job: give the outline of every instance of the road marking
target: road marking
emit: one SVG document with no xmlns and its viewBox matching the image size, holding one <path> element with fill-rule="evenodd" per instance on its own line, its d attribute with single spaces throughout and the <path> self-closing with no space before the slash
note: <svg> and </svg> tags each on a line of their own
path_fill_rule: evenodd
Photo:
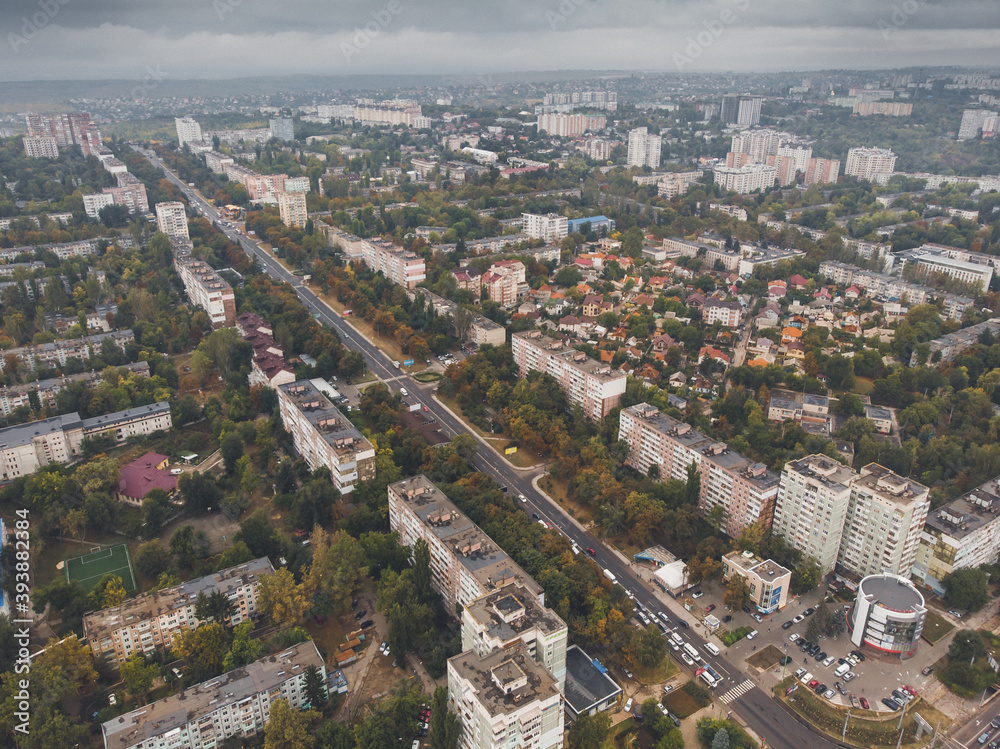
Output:
<svg viewBox="0 0 1000 749">
<path fill-rule="evenodd" d="M 734 701 L 747 692 L 754 688 L 753 680 L 747 679 L 740 684 L 732 688 L 723 695 L 720 699 L 725 704 Z"/>
</svg>

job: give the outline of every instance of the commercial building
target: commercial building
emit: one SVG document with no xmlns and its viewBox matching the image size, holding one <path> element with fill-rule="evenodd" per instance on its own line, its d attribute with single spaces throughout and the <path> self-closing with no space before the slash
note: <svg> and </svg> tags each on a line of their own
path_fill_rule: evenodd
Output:
<svg viewBox="0 0 1000 749">
<path fill-rule="evenodd" d="M 994 274 L 993 266 L 973 263 L 944 256 L 931 254 L 916 254 L 914 259 L 918 276 L 939 275 L 947 276 L 977 288 L 983 291 L 987 291 Z"/>
<path fill-rule="evenodd" d="M 890 572 L 894 574 L 909 575 L 915 561 L 917 549 L 930 505 L 929 489 L 874 462 L 861 469 L 860 474 L 852 483 L 851 493 L 838 560 L 838 564 L 844 571 L 857 577 Z"/>
<path fill-rule="evenodd" d="M 135 340 L 132 330 L 124 330 L 97 334 L 90 336 L 10 349 L 3 352 L 4 357 L 14 357 L 29 370 L 45 367 L 65 367 L 70 358 L 85 361 L 99 354 L 105 341 L 110 341 L 120 348 Z"/>
<path fill-rule="evenodd" d="M 311 381 L 301 380 L 277 386 L 280 415 L 285 428 L 292 437 L 296 450 L 313 470 L 322 466 L 329 469 L 333 484 L 341 494 L 350 494 L 356 484 L 373 480 L 375 476 L 375 449 L 354 425 L 329 400 Z"/>
<path fill-rule="evenodd" d="M 202 307 L 207 313 L 214 327 L 229 327 L 235 323 L 235 296 L 232 288 L 212 267 L 200 260 L 175 256 L 175 268 L 193 305 Z"/>
<path fill-rule="evenodd" d="M 516 584 L 534 598 L 537 604 L 544 606 L 544 591 L 532 578 L 471 520 L 435 485 L 424 474 L 389 485 L 388 491 L 390 529 L 398 533 L 400 544 L 411 547 L 420 538 L 428 544 L 430 555 L 431 585 L 444 598 L 447 610 L 454 610 L 455 605 L 468 606 L 484 596 Z"/>
<path fill-rule="evenodd" d="M 833 571 L 837 562 L 851 494 L 851 484 L 858 475 L 849 467 L 827 456 L 814 454 L 785 464 L 781 475 L 772 528 L 774 533 L 784 538 L 788 545 L 817 560 L 823 576 Z"/>
<path fill-rule="evenodd" d="M 509 648 L 498 650 L 482 656 L 470 650 L 448 659 L 448 707 L 457 715 L 462 728 L 460 743 L 461 749 L 503 749 L 514 746 L 529 749 L 562 749 L 564 726 L 563 696 L 554 677 L 531 656 L 524 644 L 518 643 Z"/>
<path fill-rule="evenodd" d="M 601 419 L 619 404 L 626 387 L 626 374 L 569 347 L 561 340 L 544 337 L 539 330 L 529 330 L 512 334 L 512 353 L 522 378 L 533 370 L 552 375 L 563 389 L 571 405 L 580 405 L 586 418 Z"/>
<path fill-rule="evenodd" d="M 539 604 L 533 592 L 517 583 L 510 583 L 477 599 L 462 608 L 462 651 L 471 650 L 481 656 L 511 647 L 519 640 L 534 659 L 542 664 L 556 680 L 559 690 L 563 693 L 566 677 L 566 658 L 568 634 L 567 624 L 553 611 Z"/>
<path fill-rule="evenodd" d="M 414 288 L 426 279 L 426 269 L 424 259 L 418 255 L 388 241 L 376 238 L 363 240 L 362 247 L 362 260 L 366 266 L 377 272 L 381 272 L 387 279 L 409 290 Z"/>
<path fill-rule="evenodd" d="M 840 168 L 840 161 L 820 158 L 810 158 L 804 174 L 804 185 L 821 184 L 834 184 L 838 181 Z"/>
<path fill-rule="evenodd" d="M 659 168 L 661 161 L 662 139 L 659 135 L 649 134 L 646 126 L 629 130 L 628 139 L 627 166 Z"/>
<path fill-rule="evenodd" d="M 604 215 L 599 215 L 567 220 L 567 229 L 568 233 L 582 233 L 589 226 L 590 231 L 608 233 L 614 232 L 616 227 L 616 222 Z"/>
<path fill-rule="evenodd" d="M 54 136 L 25 136 L 23 139 L 23 145 L 26 156 L 30 158 L 42 158 L 57 159 L 59 155 L 58 142 Z"/>
<path fill-rule="evenodd" d="M 276 655 L 272 655 L 105 722 L 102 727 L 105 749 L 199 749 L 221 745 L 232 737 L 249 737 L 261 732 L 269 721 L 271 707 L 276 700 L 285 700 L 294 711 L 308 707 L 305 675 L 311 666 L 319 671 L 324 691 L 328 688 L 326 666 L 314 642 L 308 639 Z"/>
<path fill-rule="evenodd" d="M 145 655 L 171 647 L 175 635 L 186 629 L 195 629 L 203 622 L 196 617 L 195 606 L 199 594 L 223 593 L 232 604 L 232 614 L 226 621 L 233 625 L 256 617 L 260 577 L 275 573 L 267 556 L 258 559 L 171 587 L 135 596 L 117 606 L 83 614 L 83 638 L 90 646 L 95 658 L 105 654 L 112 663 L 122 664 L 134 651 Z"/>
<path fill-rule="evenodd" d="M 728 94 L 723 97 L 720 116 L 724 124 L 748 127 L 759 124 L 760 120 L 763 97 L 758 96 L 735 94 Z"/>
<path fill-rule="evenodd" d="M 567 650 L 567 676 L 565 688 L 565 701 L 567 717 L 574 721 L 581 716 L 591 715 L 612 709 L 617 705 L 622 693 L 621 687 L 612 680 L 607 669 L 596 659 L 592 658 L 578 646 L 574 645 Z"/>
<path fill-rule="evenodd" d="M 529 287 L 526 278 L 526 270 L 524 264 L 514 259 L 495 262 L 480 278 L 481 287 L 488 299 L 508 308 L 516 306 L 527 295 Z"/>
<path fill-rule="evenodd" d="M 607 124 L 607 120 L 605 115 L 549 113 L 538 115 L 537 129 L 539 133 L 545 132 L 552 136 L 567 137 L 574 137 L 579 136 L 588 131 L 597 131 L 604 130 Z"/>
<path fill-rule="evenodd" d="M 193 118 L 189 116 L 179 118 L 175 118 L 175 124 L 178 140 L 178 144 L 180 148 L 189 143 L 200 143 L 204 140 L 202 130 L 200 124 Z"/>
<path fill-rule="evenodd" d="M 181 202 L 175 201 L 157 203 L 155 207 L 157 219 L 157 226 L 158 230 L 169 237 L 177 237 L 186 240 L 190 240 L 185 205 Z"/>
<path fill-rule="evenodd" d="M 860 179 L 871 181 L 879 174 L 890 174 L 894 172 L 897 156 L 889 149 L 861 147 L 849 149 L 845 170 L 846 176 L 854 176 Z"/>
<path fill-rule="evenodd" d="M 284 141 L 295 141 L 294 126 L 292 118 L 279 117 L 269 119 L 269 126 L 272 138 Z"/>
<path fill-rule="evenodd" d="M 302 192 L 279 192 L 277 196 L 281 221 L 285 226 L 292 227 L 304 227 L 308 220 L 308 215 L 306 203 L 306 195 Z"/>
<path fill-rule="evenodd" d="M 1000 487 L 997 479 L 993 479 L 928 514 L 921 535 L 912 575 L 939 595 L 945 594 L 943 579 L 956 569 L 978 567 L 984 564 L 996 564 L 1000 555 Z"/>
<path fill-rule="evenodd" d="M 914 655 L 921 636 L 926 615 L 924 597 L 907 578 L 894 574 L 873 574 L 862 579 L 858 587 L 856 601 L 848 613 L 847 622 L 851 642 L 859 647 L 866 647 L 905 659 Z"/>
<path fill-rule="evenodd" d="M 567 236 L 569 231 L 567 217 L 552 213 L 546 214 L 534 214 L 522 213 L 522 230 L 530 238 L 541 239 L 547 243 L 557 243 Z"/>
<path fill-rule="evenodd" d="M 778 171 L 776 167 L 763 164 L 748 163 L 740 167 L 715 167 L 713 171 L 714 175 L 714 181 L 728 191 L 734 191 L 741 194 L 748 194 L 758 190 L 767 190 L 773 186 L 778 177 Z"/>
<path fill-rule="evenodd" d="M 784 608 L 787 604 L 791 578 L 791 571 L 771 560 L 762 560 L 749 551 L 736 550 L 724 555 L 722 559 L 724 567 L 723 576 L 726 581 L 735 575 L 744 579 L 748 587 L 753 605 L 761 614 L 769 614 Z"/>
</svg>

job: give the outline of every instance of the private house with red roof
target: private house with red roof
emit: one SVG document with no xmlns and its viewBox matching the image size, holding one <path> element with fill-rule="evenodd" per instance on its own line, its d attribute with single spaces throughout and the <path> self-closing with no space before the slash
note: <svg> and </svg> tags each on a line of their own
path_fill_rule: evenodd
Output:
<svg viewBox="0 0 1000 749">
<path fill-rule="evenodd" d="M 728 367 L 731 363 L 731 358 L 721 351 L 711 346 L 705 346 L 700 349 L 698 361 L 699 364 L 706 359 L 712 359 L 722 363 Z"/>
<path fill-rule="evenodd" d="M 799 274 L 795 274 L 789 279 L 789 283 L 795 290 L 801 290 L 805 289 L 809 281 L 803 277 Z"/>
<path fill-rule="evenodd" d="M 171 498 L 176 493 L 178 478 L 165 469 L 170 460 L 167 456 L 150 452 L 121 468 L 119 482 L 114 496 L 120 501 L 135 506 L 139 506 L 152 489 L 163 489 Z"/>
</svg>

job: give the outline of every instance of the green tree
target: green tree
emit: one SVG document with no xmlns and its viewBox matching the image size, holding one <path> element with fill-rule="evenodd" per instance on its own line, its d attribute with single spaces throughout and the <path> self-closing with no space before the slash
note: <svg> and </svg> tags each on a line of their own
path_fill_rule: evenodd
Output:
<svg viewBox="0 0 1000 749">
<path fill-rule="evenodd" d="M 712 740 L 711 749 L 729 749 L 730 743 L 729 735 L 725 728 L 720 728 L 716 733 Z"/>
<path fill-rule="evenodd" d="M 969 662 L 975 659 L 981 658 L 987 654 L 987 648 L 979 632 L 972 630 L 960 630 L 953 638 L 949 648 L 949 657 L 953 660 Z"/>
<path fill-rule="evenodd" d="M 159 671 L 155 663 L 147 663 L 145 658 L 140 652 L 134 652 L 120 667 L 120 673 L 126 690 L 134 699 L 138 700 L 147 696 Z"/>
<path fill-rule="evenodd" d="M 723 602 L 731 611 L 739 611 L 745 606 L 749 606 L 752 599 L 749 588 L 745 580 L 742 576 L 733 574 L 727 582 L 725 591 L 723 597 Z"/>
<path fill-rule="evenodd" d="M 826 634 L 831 637 L 837 637 L 841 634 L 846 631 L 846 615 L 843 607 L 838 607 L 833 612 L 829 619 L 826 629 Z"/>
<path fill-rule="evenodd" d="M 977 611 L 983 607 L 989 600 L 988 586 L 989 578 L 988 572 L 978 568 L 970 568 L 966 567 L 955 570 L 947 575 L 942 582 L 945 589 L 945 601 L 948 605 L 956 608 Z"/>
<path fill-rule="evenodd" d="M 234 535 L 234 542 L 242 541 L 256 558 L 267 556 L 275 561 L 283 554 L 284 546 L 276 529 L 264 510 L 259 509 L 240 524 L 240 530 Z"/>
<path fill-rule="evenodd" d="M 325 704 L 328 697 L 322 674 L 316 666 L 309 666 L 305 673 L 305 681 L 304 690 L 310 707 L 314 708 L 318 708 Z"/>
<path fill-rule="evenodd" d="M 157 540 L 150 540 L 140 545 L 134 555 L 134 565 L 139 574 L 149 580 L 155 580 L 159 575 L 170 567 L 171 556 L 169 551 Z"/>
<path fill-rule="evenodd" d="M 224 625 L 235 610 L 235 605 L 222 590 L 214 590 L 210 595 L 200 590 L 195 603 L 195 616 L 202 621 L 212 620 Z"/>
<path fill-rule="evenodd" d="M 428 544 L 422 539 L 418 539 L 413 546 L 413 575 L 418 594 L 422 600 L 426 600 L 431 593 L 430 553 Z"/>
<path fill-rule="evenodd" d="M 604 712 L 600 712 L 593 715 L 580 716 L 571 726 L 568 736 L 568 749 L 591 749 L 602 746 L 610 729 L 610 715 Z"/>
<path fill-rule="evenodd" d="M 446 687 L 437 687 L 434 692 L 431 705 L 432 711 L 430 725 L 429 740 L 431 749 L 457 749 L 461 729 L 457 716 L 448 709 L 447 692 Z"/>
<path fill-rule="evenodd" d="M 268 651 L 266 644 L 252 637 L 254 627 L 253 623 L 247 620 L 234 627 L 232 633 L 232 640 L 229 651 L 223 660 L 222 669 L 226 672 L 249 664 L 265 656 Z"/>
<path fill-rule="evenodd" d="M 822 624 L 817 616 L 813 615 L 810 619 L 805 634 L 806 639 L 810 642 L 818 642 L 819 636 L 823 630 Z"/>
<path fill-rule="evenodd" d="M 265 728 L 265 749 L 313 749 L 315 738 L 310 730 L 312 723 L 320 717 L 319 713 L 313 710 L 297 711 L 291 709 L 287 701 L 283 699 L 278 699 L 271 704 L 268 723 Z"/>
<path fill-rule="evenodd" d="M 791 589 L 793 594 L 799 595 L 816 589 L 822 580 L 822 575 L 818 561 L 811 557 L 805 557 L 793 569 L 791 577 Z"/>
<path fill-rule="evenodd" d="M 244 447 L 243 442 L 236 433 L 230 433 L 225 435 L 221 443 L 220 448 L 221 453 L 225 466 L 226 473 L 231 476 L 236 472 L 238 459 L 244 455 Z"/>
</svg>

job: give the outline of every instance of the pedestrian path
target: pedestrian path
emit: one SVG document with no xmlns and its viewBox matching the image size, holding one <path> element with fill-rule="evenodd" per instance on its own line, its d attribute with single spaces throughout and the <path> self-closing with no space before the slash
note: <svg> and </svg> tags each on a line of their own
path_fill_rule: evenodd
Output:
<svg viewBox="0 0 1000 749">
<path fill-rule="evenodd" d="M 727 691 L 720 699 L 725 704 L 734 701 L 744 694 L 749 691 L 755 686 L 753 681 L 749 679 L 743 680 L 743 682 Z"/>
</svg>

